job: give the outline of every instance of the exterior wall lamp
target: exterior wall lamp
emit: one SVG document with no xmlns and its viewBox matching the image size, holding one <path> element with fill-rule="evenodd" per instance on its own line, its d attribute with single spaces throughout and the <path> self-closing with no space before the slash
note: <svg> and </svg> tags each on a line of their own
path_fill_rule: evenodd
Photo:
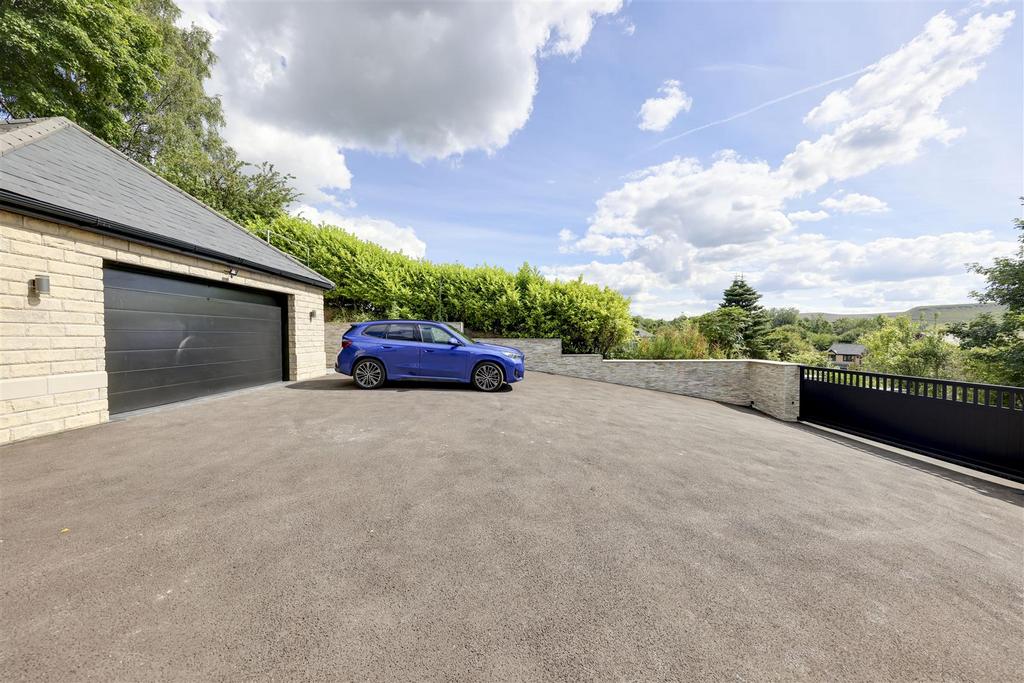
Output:
<svg viewBox="0 0 1024 683">
<path fill-rule="evenodd" d="M 50 294 L 50 278 L 46 275 L 36 275 L 30 282 L 32 292 L 37 295 Z"/>
</svg>

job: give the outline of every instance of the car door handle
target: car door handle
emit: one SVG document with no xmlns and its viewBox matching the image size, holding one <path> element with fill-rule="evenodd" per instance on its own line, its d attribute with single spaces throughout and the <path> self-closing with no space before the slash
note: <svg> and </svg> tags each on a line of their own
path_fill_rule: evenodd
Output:
<svg viewBox="0 0 1024 683">
<path fill-rule="evenodd" d="M 385 349 L 391 349 L 395 347 L 392 345 L 382 345 L 382 348 Z"/>
<path fill-rule="evenodd" d="M 423 350 L 427 353 L 434 353 L 435 351 L 435 349 L 425 349 Z"/>
</svg>

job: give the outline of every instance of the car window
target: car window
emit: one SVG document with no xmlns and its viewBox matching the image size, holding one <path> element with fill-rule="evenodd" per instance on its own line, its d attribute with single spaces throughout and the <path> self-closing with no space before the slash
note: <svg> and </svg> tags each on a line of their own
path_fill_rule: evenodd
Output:
<svg viewBox="0 0 1024 683">
<path fill-rule="evenodd" d="M 388 330 L 387 339 L 391 340 L 410 341 L 420 341 L 416 326 L 412 324 L 391 324 Z"/>
<path fill-rule="evenodd" d="M 419 325 L 422 340 L 427 343 L 448 344 L 452 335 L 440 328 L 432 325 Z"/>
<path fill-rule="evenodd" d="M 386 338 L 387 326 L 385 325 L 372 325 L 365 328 L 362 335 L 373 337 L 382 338 Z"/>
</svg>

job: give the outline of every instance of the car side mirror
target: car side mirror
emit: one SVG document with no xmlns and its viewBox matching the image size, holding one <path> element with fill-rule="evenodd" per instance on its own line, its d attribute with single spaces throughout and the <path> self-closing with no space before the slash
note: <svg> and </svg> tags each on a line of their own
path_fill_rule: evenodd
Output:
<svg viewBox="0 0 1024 683">
<path fill-rule="evenodd" d="M 450 337 L 449 340 L 449 344 L 454 346 L 458 346 L 462 345 L 462 342 L 458 339 L 454 337 Z"/>
</svg>

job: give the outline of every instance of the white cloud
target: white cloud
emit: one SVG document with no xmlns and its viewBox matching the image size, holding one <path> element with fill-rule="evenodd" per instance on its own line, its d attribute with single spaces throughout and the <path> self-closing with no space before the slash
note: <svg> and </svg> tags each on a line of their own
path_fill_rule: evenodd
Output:
<svg viewBox="0 0 1024 683">
<path fill-rule="evenodd" d="M 820 204 L 824 208 L 847 214 L 876 213 L 888 212 L 889 208 L 885 201 L 872 196 L 856 193 L 840 194 L 824 199 Z"/>
<path fill-rule="evenodd" d="M 642 105 L 638 116 L 640 120 L 639 127 L 642 130 L 659 132 L 664 131 L 681 111 L 689 111 L 692 106 L 692 97 L 682 90 L 678 80 L 666 80 L 657 92 L 662 96 L 647 99 Z"/>
<path fill-rule="evenodd" d="M 422 258 L 426 251 L 426 244 L 418 238 L 412 228 L 399 226 L 388 220 L 366 217 L 348 217 L 329 210 L 323 211 L 311 206 L 299 205 L 292 212 L 318 224 L 327 224 L 339 227 L 365 240 L 373 242 L 390 250 L 400 252 L 415 258 Z"/>
<path fill-rule="evenodd" d="M 827 219 L 830 216 L 828 212 L 819 210 L 820 211 L 814 211 L 802 210 L 786 214 L 787 219 L 793 222 L 815 222 Z"/>
<path fill-rule="evenodd" d="M 279 3 L 213 3 L 209 8 L 219 25 L 215 49 L 219 57 L 214 76 L 215 92 L 222 94 L 230 117 L 240 116 L 304 136 L 322 136 L 337 147 L 407 154 L 415 160 L 449 157 L 475 150 L 490 152 L 502 148 L 529 118 L 538 80 L 538 60 L 548 56 L 577 57 L 588 40 L 596 17 L 618 11 L 621 0 L 595 0 L 591 2 L 530 3 L 310 3 L 292 7 Z M 190 17 L 203 14 L 192 8 Z"/>
<path fill-rule="evenodd" d="M 927 142 L 949 143 L 960 133 L 937 113 L 945 98 L 977 77 L 985 56 L 997 47 L 1014 18 L 1013 11 L 998 15 L 974 16 L 962 27 L 943 12 L 929 21 L 920 35 L 869 67 L 850 88 L 829 93 L 806 117 L 807 124 L 827 128 L 815 141 L 801 141 L 777 166 L 727 150 L 717 153 L 709 165 L 692 158 L 679 158 L 630 174 L 623 186 L 600 197 L 585 234 L 566 248 L 600 255 L 621 254 L 627 261 L 619 264 L 588 263 L 580 273 L 608 278 L 610 273 L 630 273 L 632 283 L 645 281 L 643 273 L 670 283 L 678 297 L 680 288 L 699 296 L 716 297 L 737 271 L 775 291 L 815 289 L 837 291 L 870 278 L 881 283 L 891 276 L 923 278 L 922 288 L 935 279 L 965 273 L 964 262 L 1009 252 L 1006 246 L 987 233 L 953 233 L 906 241 L 878 241 L 862 245 L 798 233 L 793 223 L 826 219 L 827 211 L 786 211 L 786 204 L 833 182 L 862 175 L 884 165 L 903 163 L 918 156 Z M 887 210 L 887 204 L 878 198 L 852 193 L 825 199 L 822 207 L 849 213 Z"/>
<path fill-rule="evenodd" d="M 804 118 L 805 122 L 815 127 L 832 126 L 832 130 L 812 142 L 803 140 L 784 160 L 779 170 L 798 190 L 811 191 L 831 180 L 842 180 L 862 175 L 885 165 L 904 163 L 917 157 L 925 143 L 932 141 L 948 144 L 963 133 L 963 128 L 954 128 L 937 113 L 944 99 L 976 78 L 984 64 L 981 60 L 1000 44 L 1014 17 L 1014 12 L 971 17 L 961 31 L 956 21 L 943 12 L 930 19 L 921 34 L 875 64 L 849 88 L 832 92 Z"/>
<path fill-rule="evenodd" d="M 583 276 L 584 280 L 613 288 L 627 296 L 635 296 L 652 288 L 664 285 L 664 280 L 657 274 L 650 271 L 640 264 L 633 262 L 610 264 L 594 261 L 588 264 L 564 266 L 551 266 L 541 267 L 541 271 L 547 278 L 567 281 Z"/>
<path fill-rule="evenodd" d="M 320 135 L 306 135 L 256 119 L 251 119 L 239 112 L 229 111 L 225 135 L 243 160 L 254 162 L 269 160 L 274 164 L 277 170 L 294 176 L 293 185 L 301 194 L 300 201 L 307 203 L 319 203 L 326 202 L 341 205 L 329 192 L 346 190 L 351 187 L 352 174 L 347 167 L 344 155 L 330 138 Z"/>
</svg>

